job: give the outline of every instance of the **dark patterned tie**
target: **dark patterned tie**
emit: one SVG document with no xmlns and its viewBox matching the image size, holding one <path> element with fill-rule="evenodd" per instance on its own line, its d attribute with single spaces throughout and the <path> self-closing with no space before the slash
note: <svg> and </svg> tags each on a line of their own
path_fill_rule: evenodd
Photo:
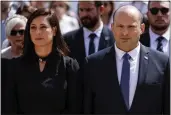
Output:
<svg viewBox="0 0 171 115">
<path fill-rule="evenodd" d="M 122 69 L 121 78 L 121 84 L 120 82 L 121 89 L 124 99 L 125 103 L 127 107 L 128 110 L 129 108 L 129 88 L 130 74 L 130 64 L 129 59 L 131 58 L 129 54 L 125 53 L 123 57 L 124 60 L 123 61 Z"/>
<path fill-rule="evenodd" d="M 95 52 L 95 48 L 94 39 L 96 36 L 97 35 L 93 33 L 89 35 L 90 40 L 89 45 L 89 55 Z"/>
<path fill-rule="evenodd" d="M 163 52 L 163 46 L 162 42 L 164 38 L 164 37 L 161 36 L 157 38 L 158 43 L 157 46 L 157 50 Z"/>
</svg>

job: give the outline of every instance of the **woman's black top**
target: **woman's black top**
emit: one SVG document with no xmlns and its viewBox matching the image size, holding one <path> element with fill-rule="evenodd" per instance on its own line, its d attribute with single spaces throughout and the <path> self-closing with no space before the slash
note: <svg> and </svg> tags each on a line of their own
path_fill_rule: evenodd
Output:
<svg viewBox="0 0 171 115">
<path fill-rule="evenodd" d="M 4 113 L 75 113 L 76 111 L 76 81 L 77 71 L 79 68 L 77 61 L 71 58 L 58 55 L 58 53 L 54 53 L 50 55 L 46 61 L 45 69 L 41 72 L 40 72 L 38 59 L 36 55 L 31 58 L 30 59 L 21 57 L 16 59 L 10 60 L 8 69 L 5 71 L 8 71 L 8 75 L 5 74 L 7 78 L 6 77 L 4 85 L 5 84 L 3 88 L 6 88 L 2 91 L 5 93 L 3 97 L 4 99 L 4 105 L 2 105 L 4 109 Z"/>
</svg>

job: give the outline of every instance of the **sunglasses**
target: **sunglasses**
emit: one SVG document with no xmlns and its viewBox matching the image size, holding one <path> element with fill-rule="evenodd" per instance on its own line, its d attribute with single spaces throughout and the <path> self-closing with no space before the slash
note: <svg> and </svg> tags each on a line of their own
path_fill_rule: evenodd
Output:
<svg viewBox="0 0 171 115">
<path fill-rule="evenodd" d="M 12 36 L 16 36 L 18 32 L 19 35 L 24 35 L 24 31 L 26 30 L 12 30 L 10 35 Z"/>
<path fill-rule="evenodd" d="M 158 14 L 159 10 L 160 10 L 163 15 L 164 15 L 169 12 L 169 8 L 151 8 L 150 10 L 151 14 L 155 15 Z"/>
</svg>

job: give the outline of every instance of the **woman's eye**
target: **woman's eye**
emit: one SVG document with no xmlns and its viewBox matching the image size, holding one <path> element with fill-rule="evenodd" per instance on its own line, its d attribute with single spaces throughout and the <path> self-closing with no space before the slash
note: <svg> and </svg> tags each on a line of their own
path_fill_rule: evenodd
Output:
<svg viewBox="0 0 171 115">
<path fill-rule="evenodd" d="M 33 29 L 37 28 L 33 26 L 29 28 Z"/>
</svg>

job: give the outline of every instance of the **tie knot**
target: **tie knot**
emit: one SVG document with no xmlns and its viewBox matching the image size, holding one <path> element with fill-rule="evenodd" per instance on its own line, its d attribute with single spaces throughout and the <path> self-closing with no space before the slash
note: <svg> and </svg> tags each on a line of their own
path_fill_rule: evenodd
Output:
<svg viewBox="0 0 171 115">
<path fill-rule="evenodd" d="M 131 59 L 131 56 L 127 53 L 126 52 L 123 56 L 123 60 L 124 59 L 128 60 Z"/>
<path fill-rule="evenodd" d="M 94 39 L 96 36 L 96 34 L 95 33 L 91 33 L 89 36 L 90 39 Z"/>
<path fill-rule="evenodd" d="M 161 36 L 157 38 L 157 41 L 161 42 L 164 38 L 165 37 Z"/>
</svg>

